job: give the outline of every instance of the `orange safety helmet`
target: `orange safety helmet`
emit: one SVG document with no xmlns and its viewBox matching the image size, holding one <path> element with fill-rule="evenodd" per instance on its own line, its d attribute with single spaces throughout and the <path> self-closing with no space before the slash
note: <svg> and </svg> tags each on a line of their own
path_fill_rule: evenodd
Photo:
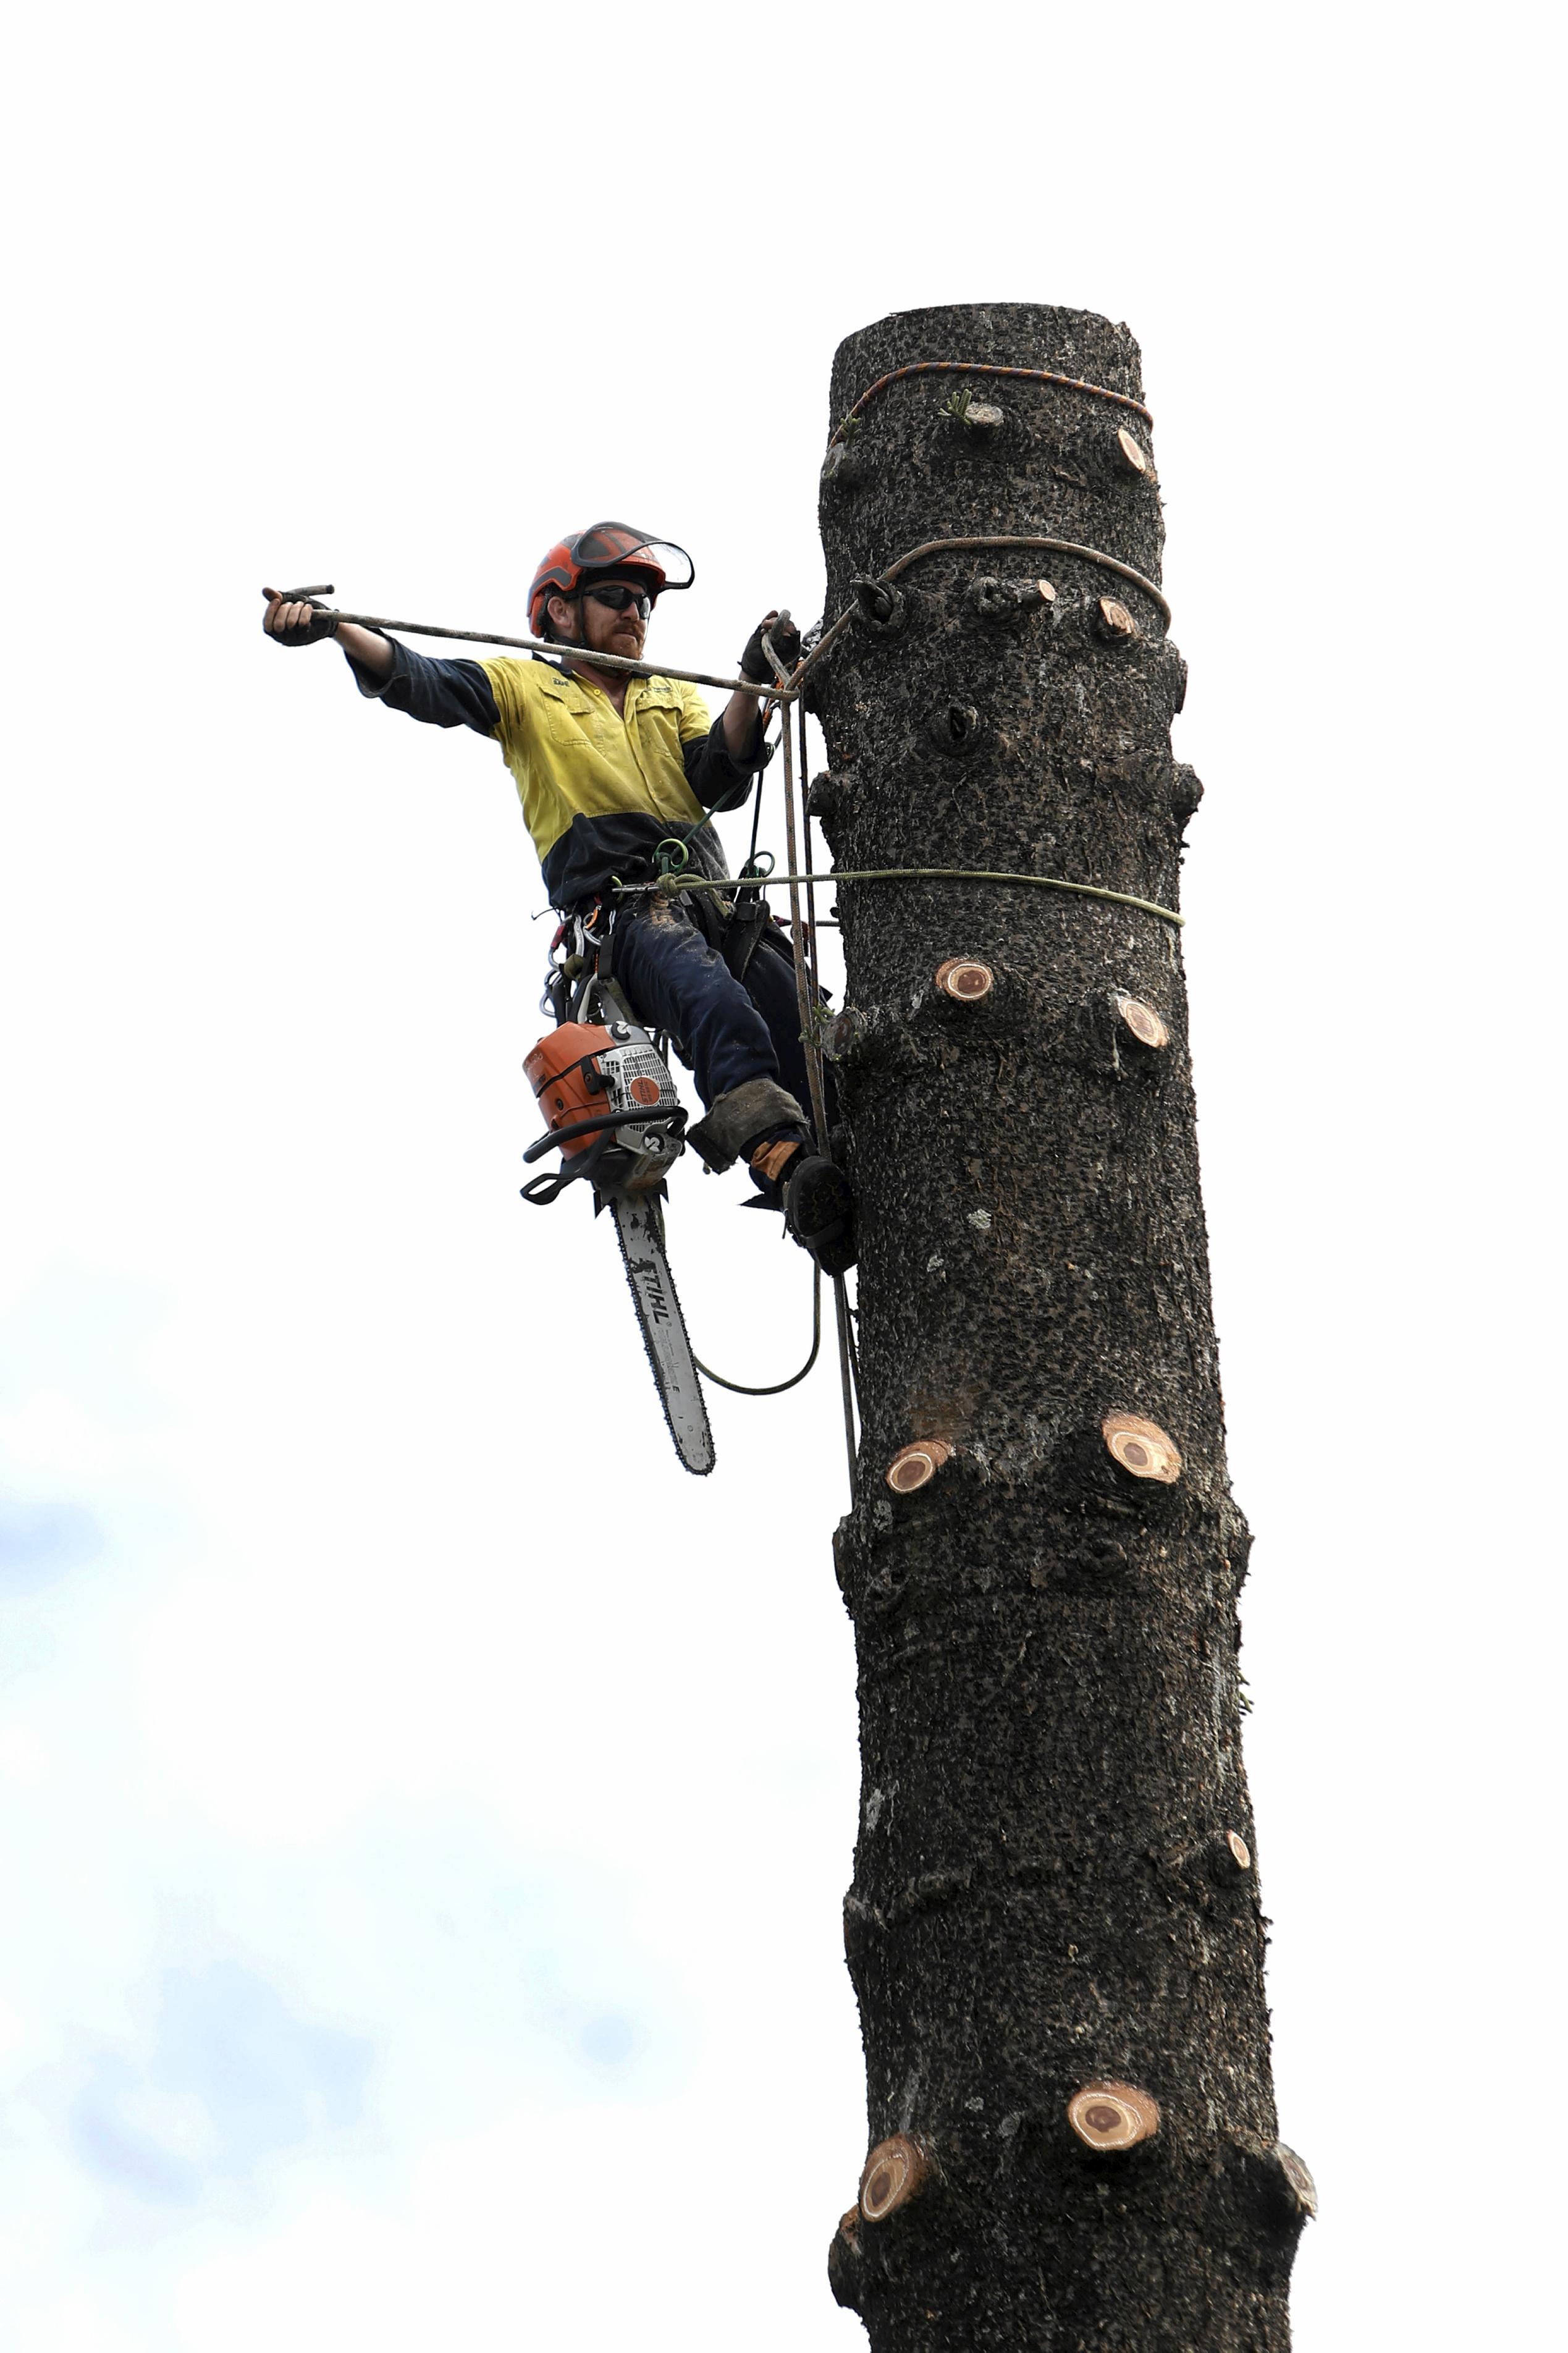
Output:
<svg viewBox="0 0 1568 2353">
<path fill-rule="evenodd" d="M 627 524 L 605 520 L 553 545 L 542 559 L 531 586 L 528 608 L 530 631 L 537 637 L 546 634 L 548 599 L 552 595 L 573 597 L 596 576 L 628 575 L 647 581 L 650 596 L 689 588 L 694 578 L 694 565 L 685 550 Z"/>
</svg>

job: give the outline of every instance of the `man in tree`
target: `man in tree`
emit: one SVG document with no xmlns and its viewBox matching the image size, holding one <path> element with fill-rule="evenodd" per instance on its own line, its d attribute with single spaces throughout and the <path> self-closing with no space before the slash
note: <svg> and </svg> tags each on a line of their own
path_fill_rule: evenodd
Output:
<svg viewBox="0 0 1568 2353">
<path fill-rule="evenodd" d="M 553 545 L 540 563 L 530 591 L 531 632 L 563 649 L 560 666 L 543 659 L 431 659 L 386 637 L 268 590 L 264 629 L 279 644 L 297 648 L 336 636 L 363 693 L 435 726 L 465 725 L 497 741 L 513 776 L 552 902 L 566 913 L 612 910 L 615 881 L 651 878 L 657 845 L 674 836 L 709 879 L 727 879 L 722 852 L 704 813 L 738 804 L 765 758 L 760 702 L 737 692 L 715 723 L 690 684 L 595 666 L 595 652 L 640 661 L 652 607 L 660 593 L 689 586 L 693 569 L 684 551 L 625 524 L 600 522 Z M 678 902 L 652 894 L 624 901 L 613 911 L 614 971 L 645 1023 L 669 1032 L 690 1064 L 707 1114 L 690 1136 L 709 1166 L 722 1169 L 743 1155 L 764 1202 L 783 1208 L 789 1231 L 833 1274 L 854 1263 L 853 1206 L 847 1176 L 812 1146 L 804 1109 L 807 1085 L 791 958 L 770 923 L 735 970 L 710 920 L 713 893 Z M 757 625 L 741 659 L 742 676 L 763 683 L 772 677 L 761 643 L 774 613 Z M 798 649 L 798 635 L 786 623 L 777 650 L 787 659 Z"/>
</svg>

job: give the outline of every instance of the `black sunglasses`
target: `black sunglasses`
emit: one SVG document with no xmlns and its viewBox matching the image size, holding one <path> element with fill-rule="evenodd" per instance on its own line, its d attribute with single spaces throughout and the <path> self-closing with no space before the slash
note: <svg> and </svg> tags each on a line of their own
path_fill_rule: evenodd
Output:
<svg viewBox="0 0 1568 2353">
<path fill-rule="evenodd" d="M 591 586 L 584 593 L 611 610 L 619 612 L 631 606 L 645 621 L 650 617 L 653 600 L 647 592 L 619 583 Z"/>
</svg>

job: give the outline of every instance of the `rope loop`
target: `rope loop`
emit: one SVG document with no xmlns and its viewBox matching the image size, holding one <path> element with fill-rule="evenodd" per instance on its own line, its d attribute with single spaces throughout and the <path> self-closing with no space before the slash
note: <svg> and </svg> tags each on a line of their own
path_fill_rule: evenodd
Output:
<svg viewBox="0 0 1568 2353">
<path fill-rule="evenodd" d="M 819 1355 L 821 1337 L 821 1271 L 813 1262 L 813 1329 L 810 1351 L 805 1362 L 795 1374 L 779 1382 L 757 1386 L 742 1384 L 719 1374 L 693 1353 L 693 1361 L 703 1377 L 733 1394 L 753 1397 L 772 1397 L 786 1392 L 801 1383 L 812 1370 Z"/>
<path fill-rule="evenodd" d="M 985 870 L 955 870 L 923 867 L 889 870 L 829 870 L 826 873 L 801 872 L 770 875 L 759 887 L 859 884 L 914 881 L 976 882 L 1038 888 L 1080 896 L 1147 913 L 1180 929 L 1187 921 L 1179 912 L 1139 895 L 1054 876 Z M 631 897 L 655 892 L 669 897 L 696 892 L 731 893 L 738 887 L 734 881 L 689 880 L 668 874 L 649 884 L 616 882 L 619 896 Z"/>
<path fill-rule="evenodd" d="M 830 436 L 829 450 L 852 436 L 868 404 L 894 383 L 922 374 L 963 374 L 1031 381 L 1074 390 L 1128 409 L 1152 426 L 1152 412 L 1132 396 L 1052 371 L 983 362 L 955 361 L 923 361 L 907 364 L 879 378 L 861 394 Z"/>
</svg>

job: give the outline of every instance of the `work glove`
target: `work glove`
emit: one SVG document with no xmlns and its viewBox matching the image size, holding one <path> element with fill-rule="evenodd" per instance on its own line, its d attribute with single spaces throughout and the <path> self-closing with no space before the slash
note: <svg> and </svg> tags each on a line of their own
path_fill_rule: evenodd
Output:
<svg viewBox="0 0 1568 2353">
<path fill-rule="evenodd" d="M 320 609 L 308 600 L 287 601 L 277 591 L 263 589 L 268 600 L 263 629 L 280 644 L 290 648 L 309 645 L 338 635 L 338 617 Z"/>
<path fill-rule="evenodd" d="M 770 612 L 758 626 L 748 641 L 739 662 L 740 675 L 751 682 L 773 684 L 776 678 L 763 647 L 763 634 L 771 634 L 773 649 L 780 660 L 790 668 L 799 659 L 801 642 L 799 630 L 785 613 Z"/>
</svg>

